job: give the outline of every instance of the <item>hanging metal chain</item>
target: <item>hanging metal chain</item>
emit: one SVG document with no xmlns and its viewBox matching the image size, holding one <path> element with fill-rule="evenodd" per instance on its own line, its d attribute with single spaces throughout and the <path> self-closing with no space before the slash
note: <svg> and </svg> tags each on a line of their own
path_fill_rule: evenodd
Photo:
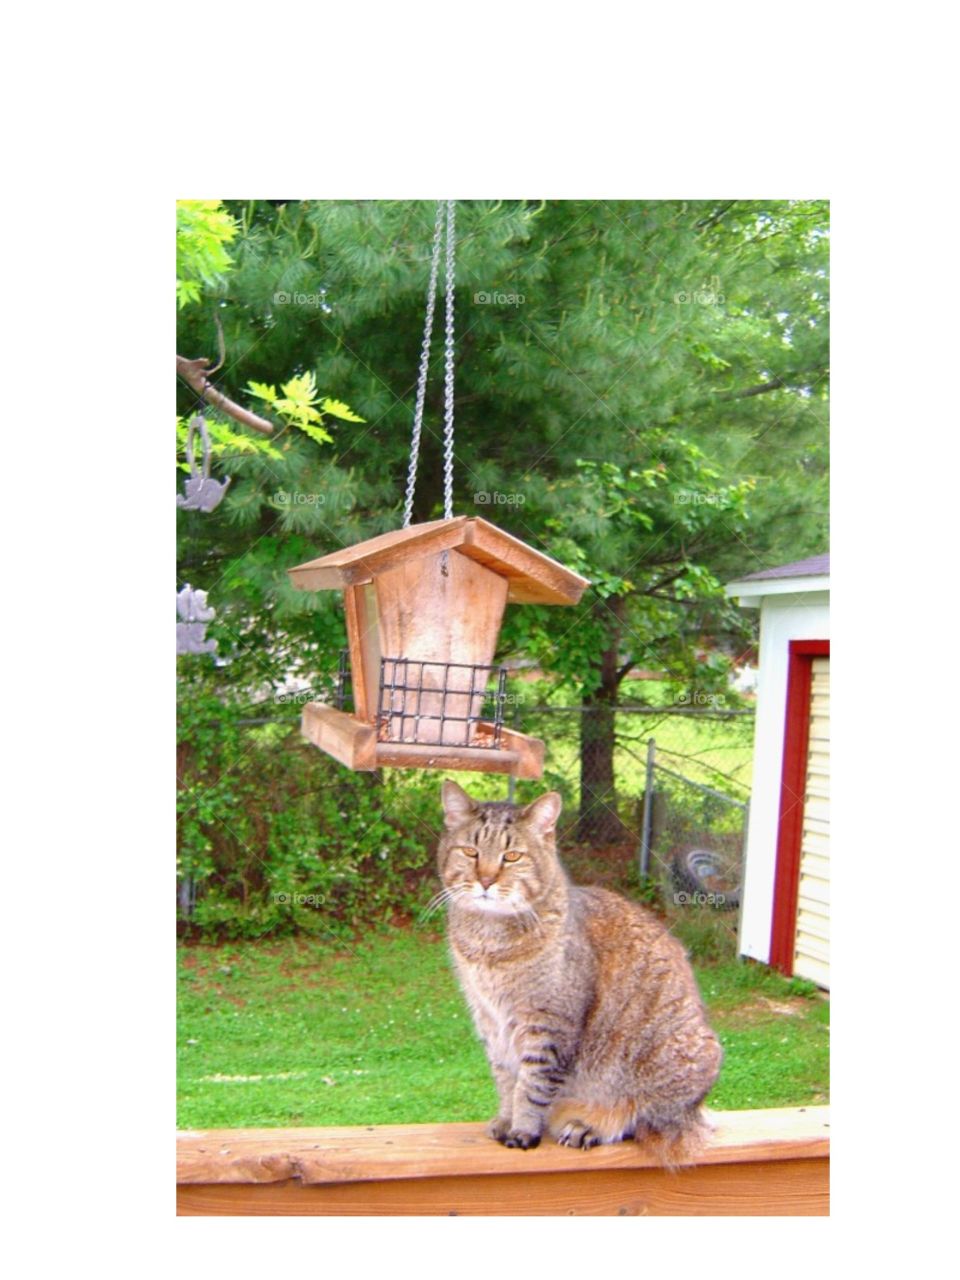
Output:
<svg viewBox="0 0 960 1280">
<path fill-rule="evenodd" d="M 438 201 L 432 250 L 430 279 L 427 294 L 425 323 L 419 370 L 410 459 L 404 508 L 403 527 L 408 527 L 411 522 L 420 446 L 438 278 L 440 253 L 444 219 L 446 214 L 445 294 L 446 298 L 444 375 L 445 381 L 444 430 L 444 519 L 452 518 L 454 367 L 453 360 L 454 320 L 455 232 L 455 201 Z"/>
<path fill-rule="evenodd" d="M 427 293 L 425 325 L 421 352 L 410 459 L 404 510 L 403 527 L 408 527 L 411 522 L 417 471 L 431 343 L 443 221 L 443 202 L 438 202 L 433 241 L 430 277 Z"/>
<path fill-rule="evenodd" d="M 451 519 L 453 515 L 454 400 L 454 306 L 455 264 L 455 202 L 451 200 L 447 204 L 446 283 L 445 380 L 444 474 L 444 519 Z"/>
</svg>

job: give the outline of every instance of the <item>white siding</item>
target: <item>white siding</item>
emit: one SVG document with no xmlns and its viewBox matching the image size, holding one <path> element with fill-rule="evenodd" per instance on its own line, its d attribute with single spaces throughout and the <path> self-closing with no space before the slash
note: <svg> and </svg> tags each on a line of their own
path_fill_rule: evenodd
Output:
<svg viewBox="0 0 960 1280">
<path fill-rule="evenodd" d="M 801 850 L 797 922 L 793 970 L 797 976 L 807 978 L 825 987 L 829 987 L 830 795 L 830 712 L 829 657 L 820 657 L 812 659 L 811 712 Z"/>
<path fill-rule="evenodd" d="M 821 591 L 764 597 L 761 608 L 760 650 L 752 791 L 740 923 L 740 953 L 769 963 L 787 690 L 788 646 L 790 639 L 829 639 L 829 592 Z"/>
</svg>

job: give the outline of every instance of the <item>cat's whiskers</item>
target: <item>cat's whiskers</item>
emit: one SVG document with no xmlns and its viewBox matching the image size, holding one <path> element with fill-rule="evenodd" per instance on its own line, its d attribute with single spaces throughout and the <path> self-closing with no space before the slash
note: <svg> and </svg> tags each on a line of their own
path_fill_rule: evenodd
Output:
<svg viewBox="0 0 960 1280">
<path fill-rule="evenodd" d="M 445 900 L 451 891 L 446 885 L 441 890 L 432 897 L 423 909 L 428 912 L 432 911 Z"/>
<path fill-rule="evenodd" d="M 446 886 L 431 899 L 421 913 L 419 919 L 421 924 L 442 907 L 467 891 L 467 887 L 463 885 Z"/>
</svg>

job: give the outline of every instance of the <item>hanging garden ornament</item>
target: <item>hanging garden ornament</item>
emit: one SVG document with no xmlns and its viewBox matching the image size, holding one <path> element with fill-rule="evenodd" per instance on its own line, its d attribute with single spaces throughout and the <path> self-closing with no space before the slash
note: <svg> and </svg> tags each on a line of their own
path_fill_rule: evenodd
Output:
<svg viewBox="0 0 960 1280">
<path fill-rule="evenodd" d="M 205 417 L 199 413 L 193 415 L 189 421 L 186 450 L 191 475 L 184 484 L 185 493 L 176 497 L 177 505 L 185 509 L 210 513 L 217 507 L 224 496 L 230 483 L 230 477 L 224 483 L 210 477 L 210 462 L 211 452 Z M 202 448 L 201 469 L 197 469 L 195 451 L 195 431 L 200 433 Z"/>
<path fill-rule="evenodd" d="M 177 624 L 177 654 L 211 654 L 216 652 L 217 644 L 216 640 L 206 638 L 206 624 L 214 618 L 216 613 L 215 608 L 206 605 L 206 591 L 195 590 L 188 583 L 177 595 L 177 613 L 180 620 Z"/>
<path fill-rule="evenodd" d="M 311 591 L 340 588 L 344 594 L 353 699 L 352 714 L 319 701 L 305 705 L 301 730 L 311 742 L 353 770 L 372 770 L 383 766 L 504 773 L 523 778 L 540 778 L 543 770 L 544 742 L 507 728 L 503 722 L 507 669 L 492 664 L 506 603 L 575 605 L 589 581 L 480 517 L 452 516 L 453 434 L 454 202 L 438 204 L 403 527 L 288 570 L 294 588 Z M 411 525 L 444 213 L 446 217 L 446 290 L 444 472 L 444 519 Z"/>
</svg>

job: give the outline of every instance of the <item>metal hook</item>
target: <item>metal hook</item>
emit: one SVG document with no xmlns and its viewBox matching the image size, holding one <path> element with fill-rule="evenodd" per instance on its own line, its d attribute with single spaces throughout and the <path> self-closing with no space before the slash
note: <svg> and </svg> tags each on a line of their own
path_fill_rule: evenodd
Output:
<svg viewBox="0 0 960 1280">
<path fill-rule="evenodd" d="M 204 373 L 204 390 L 205 390 L 208 379 L 222 368 L 225 363 L 226 356 L 225 351 L 225 339 L 218 309 L 213 314 L 218 336 L 218 348 L 219 358 L 218 362 L 212 369 L 208 370 Z"/>
</svg>

